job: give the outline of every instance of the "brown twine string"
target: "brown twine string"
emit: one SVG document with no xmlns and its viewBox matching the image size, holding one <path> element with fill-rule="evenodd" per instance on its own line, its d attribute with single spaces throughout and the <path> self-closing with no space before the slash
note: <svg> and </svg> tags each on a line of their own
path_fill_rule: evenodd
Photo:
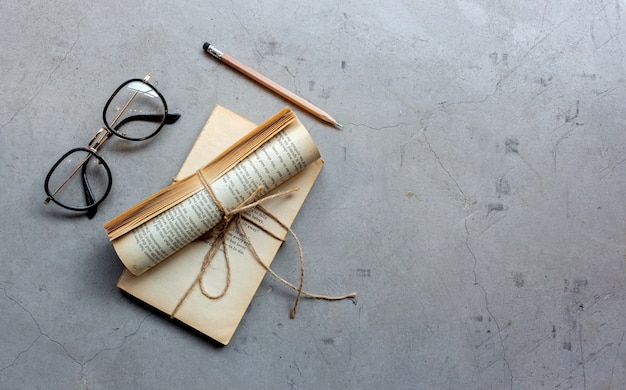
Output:
<svg viewBox="0 0 626 390">
<path fill-rule="evenodd" d="M 311 293 L 303 290 L 304 274 L 304 257 L 302 245 L 294 231 L 266 209 L 261 206 L 263 202 L 295 192 L 299 188 L 294 188 L 256 199 L 264 189 L 261 185 L 251 195 L 232 210 L 228 211 L 215 195 L 207 180 L 199 169 L 196 174 L 215 203 L 224 215 L 222 222 L 208 232 L 203 238 L 206 239 L 215 236 L 213 243 L 205 256 L 199 273 L 183 295 L 170 315 L 172 319 L 197 284 L 199 284 L 202 294 L 209 299 L 220 299 L 226 294 L 231 282 L 231 267 L 228 252 L 227 238 L 232 226 L 243 237 L 247 247 L 258 264 L 283 284 L 297 292 L 296 298 L 291 313 L 291 318 L 295 318 L 299 302 L 302 295 L 315 299 L 334 301 L 347 299 L 356 297 L 356 292 L 340 296 L 330 296 Z M 244 220 L 258 228 L 273 238 L 280 241 L 284 240 L 250 218 L 246 217 L 243 213 L 251 209 L 257 209 L 274 221 L 292 236 L 298 248 L 300 267 L 300 278 L 298 287 L 278 275 L 268 266 L 262 260 L 252 244 L 243 224 Z M 224 287 L 220 293 L 212 294 L 207 291 L 203 282 L 206 272 L 220 248 L 223 248 L 226 266 L 226 279 Z"/>
</svg>

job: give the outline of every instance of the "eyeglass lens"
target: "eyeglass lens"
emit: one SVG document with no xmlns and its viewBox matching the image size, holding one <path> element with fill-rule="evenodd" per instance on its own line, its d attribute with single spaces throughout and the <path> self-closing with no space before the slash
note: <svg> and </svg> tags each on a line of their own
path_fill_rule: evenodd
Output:
<svg viewBox="0 0 626 390">
<path fill-rule="evenodd" d="M 47 194 L 57 203 L 69 209 L 76 210 L 86 210 L 92 208 L 101 202 L 108 194 L 112 181 L 110 171 L 105 162 L 95 153 L 85 148 L 76 148 L 65 154 L 53 167 L 46 179 L 45 186 Z"/>
<path fill-rule="evenodd" d="M 132 140 L 142 140 L 153 136 L 161 127 L 164 121 L 167 110 L 163 98 L 149 85 L 141 81 L 131 81 L 121 87 L 108 103 L 105 109 L 105 122 L 109 128 L 113 130 L 120 137 Z"/>
</svg>

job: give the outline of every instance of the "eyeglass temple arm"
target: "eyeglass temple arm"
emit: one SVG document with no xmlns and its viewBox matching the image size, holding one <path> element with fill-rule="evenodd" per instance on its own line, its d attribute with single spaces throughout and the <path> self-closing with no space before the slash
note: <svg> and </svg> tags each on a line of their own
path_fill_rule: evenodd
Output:
<svg viewBox="0 0 626 390">
<path fill-rule="evenodd" d="M 117 124 L 115 125 L 114 129 L 117 130 L 125 124 L 134 121 L 159 122 L 163 121 L 164 124 L 172 124 L 176 122 L 180 118 L 181 114 L 167 114 L 164 120 L 162 115 L 138 115 L 127 117 L 122 120 Z"/>
<path fill-rule="evenodd" d="M 167 114 L 164 122 L 166 124 L 172 124 L 176 122 L 180 117 L 182 115 L 178 114 Z"/>
<path fill-rule="evenodd" d="M 97 206 L 95 205 L 95 201 L 94 196 L 88 181 L 87 172 L 87 163 L 82 166 L 82 181 L 85 197 L 87 207 L 88 206 L 92 206 L 87 209 L 86 215 L 90 220 L 96 215 L 97 211 Z"/>
</svg>

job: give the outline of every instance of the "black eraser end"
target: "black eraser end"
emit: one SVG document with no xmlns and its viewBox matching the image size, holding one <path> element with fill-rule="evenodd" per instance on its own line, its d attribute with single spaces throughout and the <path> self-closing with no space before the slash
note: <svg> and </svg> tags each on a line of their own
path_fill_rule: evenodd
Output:
<svg viewBox="0 0 626 390">
<path fill-rule="evenodd" d="M 206 42 L 205 42 L 203 46 L 203 48 L 206 52 L 209 49 L 210 45 L 210 43 Z"/>
</svg>

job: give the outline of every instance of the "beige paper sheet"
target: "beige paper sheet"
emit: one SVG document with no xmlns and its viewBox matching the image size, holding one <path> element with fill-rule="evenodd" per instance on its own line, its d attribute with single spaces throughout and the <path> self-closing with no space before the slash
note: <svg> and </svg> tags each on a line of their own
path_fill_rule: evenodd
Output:
<svg viewBox="0 0 626 390">
<path fill-rule="evenodd" d="M 257 290 L 266 272 L 256 261 L 246 248 L 240 245 L 239 251 L 229 250 L 231 265 L 231 283 L 225 296 L 219 299 L 207 299 L 196 285 L 175 314 L 175 318 L 224 345 L 228 344 Z M 203 241 L 195 241 L 141 276 L 135 276 L 125 269 L 118 282 L 118 287 L 129 294 L 167 314 L 171 314 L 181 298 L 197 276 L 206 253 L 210 245 Z M 254 123 L 220 106 L 216 106 L 175 179 L 180 179 L 193 173 L 255 127 Z M 292 194 L 271 200 L 263 204 L 265 208 L 287 226 L 291 225 L 314 183 L 324 163 L 320 159 L 278 188 L 274 192 L 282 191 L 296 187 L 301 188 Z M 282 243 L 270 237 L 265 233 L 248 231 L 253 245 L 265 265 L 270 265 Z M 226 277 L 225 261 L 222 253 L 218 253 L 204 277 L 204 284 L 209 291 L 217 294 L 224 285 Z M 266 225 L 275 234 L 284 237 L 286 232 L 269 219 Z M 234 234 L 231 241 L 237 241 Z"/>
</svg>

